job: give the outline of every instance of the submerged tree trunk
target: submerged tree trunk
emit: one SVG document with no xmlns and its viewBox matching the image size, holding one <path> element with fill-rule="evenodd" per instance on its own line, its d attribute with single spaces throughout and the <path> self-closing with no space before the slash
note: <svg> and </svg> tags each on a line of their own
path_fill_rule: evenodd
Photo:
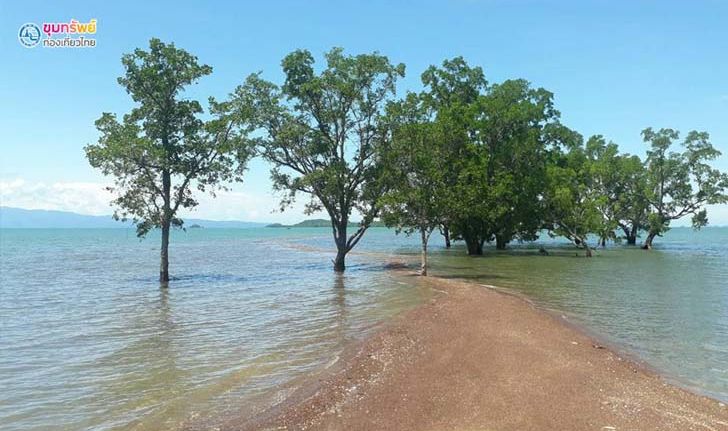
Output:
<svg viewBox="0 0 728 431">
<path fill-rule="evenodd" d="M 348 251 L 347 248 L 347 223 L 346 221 L 342 223 L 339 223 L 335 231 L 335 240 L 337 248 L 337 253 L 333 263 L 335 272 L 344 272 L 346 267 L 345 264 L 345 258 Z"/>
<path fill-rule="evenodd" d="M 653 232 L 649 232 L 642 247 L 643 249 L 647 250 L 651 250 L 653 241 L 657 234 Z"/>
<path fill-rule="evenodd" d="M 160 283 L 167 283 L 169 280 L 169 239 L 172 215 L 171 212 L 171 175 L 169 171 L 165 170 L 162 175 L 162 188 L 164 199 L 162 211 L 163 211 L 161 223 L 161 239 L 160 262 Z"/>
<path fill-rule="evenodd" d="M 500 235 L 496 235 L 496 249 L 499 250 L 505 250 L 508 242 L 504 236 Z"/>
<path fill-rule="evenodd" d="M 345 270 L 345 260 L 346 252 L 341 250 L 337 250 L 337 253 L 334 262 L 334 271 L 337 272 L 344 272 Z"/>
<path fill-rule="evenodd" d="M 634 224 L 631 228 L 625 227 L 627 226 L 622 226 L 623 232 L 624 232 L 627 243 L 627 245 L 636 245 L 637 235 L 638 229 Z"/>
<path fill-rule="evenodd" d="M 451 249 L 451 241 L 449 229 L 448 225 L 444 224 L 442 226 L 441 232 L 444 237 L 445 243 L 445 247 L 449 249 L 450 247 Z"/>
<path fill-rule="evenodd" d="M 421 266 L 420 275 L 427 276 L 427 250 L 429 235 L 424 227 L 420 229 L 421 237 Z"/>
<path fill-rule="evenodd" d="M 582 241 L 582 243 L 585 249 L 585 256 L 590 258 L 591 257 L 593 256 L 592 249 L 591 249 L 586 241 Z"/>
<path fill-rule="evenodd" d="M 465 239 L 468 252 L 468 255 L 483 255 L 483 245 L 484 241 L 477 237 L 466 237 Z"/>
<path fill-rule="evenodd" d="M 169 255 L 168 250 L 169 244 L 170 224 L 168 221 L 163 223 L 161 235 L 162 235 L 161 241 L 160 264 L 160 282 L 165 283 L 169 281 Z"/>
</svg>

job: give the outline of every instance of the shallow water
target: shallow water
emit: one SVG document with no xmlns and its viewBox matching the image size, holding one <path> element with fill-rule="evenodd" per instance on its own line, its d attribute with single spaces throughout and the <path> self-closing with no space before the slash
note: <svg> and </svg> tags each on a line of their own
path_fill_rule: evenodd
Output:
<svg viewBox="0 0 728 431">
<path fill-rule="evenodd" d="M 103 430 L 116 429 L 155 430 L 172 428 L 199 415 L 218 416 L 259 399 L 278 395 L 272 389 L 331 360 L 351 340 L 362 335 L 375 323 L 423 301 L 429 294 L 428 290 L 393 282 L 379 263 L 366 262 L 354 255 L 349 260 L 349 270 L 343 278 L 332 274 L 329 255 L 311 249 L 331 242 L 327 229 L 260 229 L 238 230 L 191 230 L 173 234 L 171 270 L 176 279 L 168 290 L 161 290 L 154 274 L 158 273 L 157 237 L 140 242 L 127 230 L 6 230 L 1 232 L 0 319 L 0 424 L 1 430 Z"/>
<path fill-rule="evenodd" d="M 431 294 L 428 289 L 395 281 L 381 266 L 391 256 L 417 260 L 417 241 L 383 229 L 371 229 L 349 259 L 346 276 L 338 277 L 331 272 L 332 244 L 329 229 L 195 229 L 172 234 L 171 269 L 175 279 L 168 290 L 160 290 L 157 283 L 158 237 L 138 241 L 131 230 L 0 230 L 0 427 L 4 430 L 151 430 L 172 428 L 186 421 L 206 420 L 279 399 L 281 385 L 333 361 L 347 343 L 366 334 L 374 324 L 426 300 Z M 460 245 L 445 251 L 438 236 L 432 239 L 432 272 L 518 290 L 547 307 L 563 311 L 598 334 L 634 352 L 684 384 L 726 400 L 728 394 L 728 228 L 709 228 L 697 233 L 687 229 L 672 229 L 653 252 L 618 246 L 599 251 L 594 259 L 585 259 L 560 241 L 546 240 L 537 245 L 515 246 L 507 253 L 488 250 L 485 257 L 468 258 Z M 551 255 L 539 256 L 537 246 L 545 244 Z"/>
</svg>

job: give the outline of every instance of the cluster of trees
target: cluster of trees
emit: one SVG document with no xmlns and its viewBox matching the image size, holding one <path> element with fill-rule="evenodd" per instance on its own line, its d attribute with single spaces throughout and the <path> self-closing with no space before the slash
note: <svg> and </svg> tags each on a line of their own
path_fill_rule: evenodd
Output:
<svg viewBox="0 0 728 431">
<path fill-rule="evenodd" d="M 333 270 L 345 271 L 345 258 L 377 218 L 399 231 L 421 236 L 423 276 L 427 274 L 427 246 L 432 232 L 440 230 L 448 248 L 452 239 L 465 241 L 469 255 L 481 255 L 487 242 L 502 250 L 512 241 L 534 241 L 543 230 L 568 239 L 591 256 L 590 239 L 596 236 L 600 244 L 623 239 L 633 245 L 645 233 L 644 248 L 651 248 L 654 238 L 668 230 L 671 221 L 690 215 L 696 229 L 708 223 L 704 205 L 728 202 L 728 176 L 708 164 L 719 155 L 705 132 L 691 132 L 681 141 L 678 131 L 645 129 L 641 134 L 650 147 L 645 158 L 620 153 L 617 145 L 595 135 L 587 140 L 561 123 L 550 92 L 519 79 L 489 84 L 481 68 L 469 66 L 461 56 L 428 68 L 422 75 L 423 91 L 397 98 L 394 86 L 406 68 L 377 53 L 349 56 L 337 47 L 325 54 L 325 65 L 317 70 L 313 56 L 306 50 L 293 51 L 281 61 L 285 79 L 280 86 L 253 73 L 222 102 L 210 98 L 206 120 L 200 102 L 183 98 L 183 90 L 213 70 L 183 50 L 153 38 L 148 51 L 139 49 L 121 59 L 127 73 L 118 80 L 138 105 L 120 120 L 107 112 L 96 122 L 100 141 L 85 148 L 90 164 L 115 178 L 115 217 L 134 219 L 139 237 L 156 227 L 162 230 L 160 281 L 169 281 L 168 250 L 170 227 L 183 225 L 177 210 L 197 206 L 192 189 L 215 191 L 231 181 L 240 181 L 248 160 L 257 155 L 270 162 L 274 189 L 282 195 L 281 210 L 302 194 L 307 198 L 306 213 L 327 212 L 337 252 Z M 362 219 L 356 227 L 350 228 L 352 214 Z"/>
<path fill-rule="evenodd" d="M 391 137 L 383 152 L 387 160 L 384 171 L 389 183 L 381 202 L 383 221 L 409 232 L 419 231 L 422 241 L 422 273 L 426 274 L 427 239 L 436 228 L 442 231 L 449 247 L 449 237 L 465 240 L 468 254 L 481 255 L 485 243 L 494 243 L 497 249 L 504 249 L 510 241 L 534 241 L 542 231 L 567 238 L 591 257 L 590 239 L 596 238 L 602 247 L 610 240 L 635 245 L 640 234 L 645 234 L 643 248 L 651 250 L 654 239 L 668 230 L 671 221 L 692 215 L 692 226 L 697 229 L 707 224 L 706 204 L 728 203 L 728 175 L 709 166 L 721 153 L 710 144 L 708 133 L 692 131 L 681 141 L 679 132 L 671 129 L 644 129 L 641 136 L 648 147 L 646 158 L 620 153 L 618 146 L 598 135 L 587 139 L 560 123 L 551 93 L 542 88 L 534 88 L 525 80 L 509 80 L 489 85 L 479 67 L 471 67 L 460 57 L 444 61 L 441 67 L 430 67 L 422 75 L 423 91 L 390 103 L 387 110 Z"/>
</svg>

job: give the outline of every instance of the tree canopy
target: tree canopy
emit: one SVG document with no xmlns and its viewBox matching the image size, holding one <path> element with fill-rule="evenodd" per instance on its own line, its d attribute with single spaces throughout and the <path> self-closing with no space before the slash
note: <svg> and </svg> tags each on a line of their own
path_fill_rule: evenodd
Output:
<svg viewBox="0 0 728 431">
<path fill-rule="evenodd" d="M 293 51 L 282 60 L 282 67 L 286 81 L 280 86 L 262 79 L 259 74 L 250 75 L 244 84 L 236 89 L 233 97 L 239 110 L 255 113 L 255 127 L 264 131 L 257 143 L 262 157 L 272 163 L 271 176 L 275 190 L 283 193 L 281 208 L 288 207 L 301 192 L 310 198 L 306 206 L 307 214 L 323 210 L 329 215 L 337 251 L 333 266 L 336 271 L 345 270 L 345 256 L 359 241 L 379 212 L 378 200 L 382 193 L 380 153 L 390 135 L 383 119 L 385 104 L 394 97 L 396 80 L 404 75 L 404 64 L 393 65 L 386 57 L 376 53 L 356 55 L 345 55 L 343 49 L 335 48 L 325 54 L 326 66 L 320 73 L 314 69 L 314 58 L 308 50 Z M 348 235 L 347 226 L 353 210 L 361 214 L 361 223 L 354 233 Z"/>
<path fill-rule="evenodd" d="M 392 138 L 383 154 L 382 160 L 384 173 L 385 191 L 380 201 L 382 209 L 381 217 L 385 224 L 407 234 L 419 233 L 421 242 L 421 275 L 427 275 L 427 247 L 431 233 L 443 223 L 448 193 L 446 177 L 447 169 L 447 159 L 442 153 L 443 149 L 437 123 L 433 122 L 430 110 L 419 95 L 411 93 L 400 102 L 390 104 L 388 109 L 392 130 Z"/>
<path fill-rule="evenodd" d="M 708 163 L 722 154 L 711 145 L 707 132 L 690 131 L 680 144 L 683 148 L 682 152 L 670 151 L 679 137 L 679 132 L 672 129 L 661 129 L 657 131 L 648 128 L 642 131 L 643 140 L 650 145 L 645 163 L 646 171 L 646 199 L 649 204 L 648 232 L 644 247 L 650 249 L 654 238 L 669 229 L 670 222 L 686 216 L 691 216 L 693 228 L 699 229 L 708 223 L 705 205 L 724 203 L 728 202 L 728 175 L 713 168 Z"/>
<path fill-rule="evenodd" d="M 728 175 L 710 165 L 721 153 L 713 147 L 706 132 L 690 131 L 681 142 L 676 130 L 646 128 L 641 135 L 649 147 L 645 158 L 620 152 L 619 146 L 598 134 L 586 139 L 563 124 L 552 93 L 519 78 L 489 83 L 482 69 L 457 56 L 427 68 L 421 75 L 422 90 L 397 99 L 396 86 L 406 69 L 378 53 L 351 55 L 336 47 L 324 54 L 324 64 L 318 66 L 308 50 L 295 50 L 280 62 L 284 78 L 279 85 L 263 78 L 262 72 L 250 74 L 223 102 L 210 98 L 206 113 L 200 102 L 185 97 L 185 89 L 213 71 L 182 49 L 152 38 L 148 50 L 138 49 L 122 58 L 125 74 L 118 79 L 136 105 L 121 118 L 106 112 L 95 122 L 100 135 L 97 143 L 84 147 L 90 164 L 113 178 L 115 218 L 133 219 L 140 237 L 157 228 L 162 232 L 160 281 L 169 281 L 168 254 L 170 228 L 184 225 L 178 211 L 197 207 L 194 191 L 214 191 L 240 179 L 249 159 L 257 154 L 270 163 L 273 189 L 280 194 L 280 210 L 284 210 L 303 194 L 306 214 L 322 211 L 328 215 L 337 252 L 332 265 L 338 273 L 346 268 L 345 259 L 377 218 L 400 232 L 420 234 L 422 253 L 421 274 L 427 274 L 427 251 L 431 233 L 439 228 L 449 248 L 451 237 L 465 242 L 468 254 L 479 255 L 487 242 L 502 250 L 513 241 L 534 241 L 543 232 L 566 238 L 591 257 L 594 246 L 624 240 L 631 246 L 645 232 L 644 248 L 651 248 L 656 237 L 666 232 L 672 221 L 691 215 L 693 228 L 707 225 L 706 205 L 728 203 Z M 362 221 L 350 231 L 351 216 Z"/>
<path fill-rule="evenodd" d="M 114 194 L 115 218 L 124 220 L 131 218 L 136 225 L 138 236 L 145 236 L 152 228 L 161 228 L 162 234 L 160 281 L 169 281 L 168 260 L 169 229 L 174 226 L 181 227 L 184 221 L 177 214 L 181 208 L 189 209 L 199 205 L 193 194 L 193 187 L 200 191 L 213 190 L 226 181 L 238 180 L 251 154 L 244 129 L 236 127 L 238 118 L 227 110 L 227 106 L 211 100 L 211 120 L 202 120 L 203 109 L 200 102 L 183 98 L 184 89 L 212 72 L 212 67 L 198 63 L 197 58 L 184 50 L 152 38 L 148 51 L 137 49 L 121 58 L 126 73 L 118 80 L 137 105 L 119 120 L 115 114 L 105 112 L 95 123 L 100 135 L 98 142 L 84 147 L 90 164 L 104 174 L 114 177 L 114 186 L 108 189 Z"/>
</svg>

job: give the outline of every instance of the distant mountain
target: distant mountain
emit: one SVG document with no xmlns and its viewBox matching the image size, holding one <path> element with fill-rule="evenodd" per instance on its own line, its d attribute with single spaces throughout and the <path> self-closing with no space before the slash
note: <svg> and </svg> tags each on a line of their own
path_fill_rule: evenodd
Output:
<svg viewBox="0 0 728 431">
<path fill-rule="evenodd" d="M 98 216 L 84 215 L 65 211 L 35 210 L 7 207 L 0 207 L 0 228 L 128 228 L 132 227 L 131 222 L 122 222 L 114 220 L 110 215 L 104 216 Z M 189 218 L 185 218 L 185 226 L 190 227 L 197 225 L 204 228 L 240 228 L 263 227 L 265 223 L 238 221 L 219 221 Z"/>
<path fill-rule="evenodd" d="M 266 227 L 280 228 L 301 227 L 310 228 L 314 227 L 318 228 L 323 227 L 331 227 L 331 221 L 326 219 L 310 219 L 291 225 L 286 225 L 278 223 L 270 224 Z M 374 221 L 369 227 L 384 227 L 383 223 L 379 221 Z M 359 225 L 359 222 L 349 222 L 348 225 L 350 227 L 355 227 Z"/>
</svg>

